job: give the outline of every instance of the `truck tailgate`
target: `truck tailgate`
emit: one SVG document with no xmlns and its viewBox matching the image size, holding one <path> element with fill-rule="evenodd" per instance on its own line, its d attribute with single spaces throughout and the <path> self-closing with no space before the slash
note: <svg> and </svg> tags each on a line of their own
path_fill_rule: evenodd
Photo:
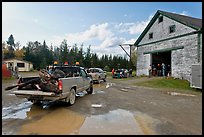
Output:
<svg viewBox="0 0 204 137">
<path fill-rule="evenodd" d="M 14 91 L 12 92 L 16 95 L 31 95 L 44 96 L 55 96 L 57 95 L 53 92 L 45 92 L 36 90 L 30 91 L 32 90 L 16 90 L 18 91 Z"/>
</svg>

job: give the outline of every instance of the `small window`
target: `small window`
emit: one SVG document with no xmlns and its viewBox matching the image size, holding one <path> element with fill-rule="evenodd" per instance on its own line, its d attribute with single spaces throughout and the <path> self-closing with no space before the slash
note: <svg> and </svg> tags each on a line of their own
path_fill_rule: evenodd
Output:
<svg viewBox="0 0 204 137">
<path fill-rule="evenodd" d="M 153 37 L 153 33 L 149 33 L 149 39 L 152 39 Z"/>
<path fill-rule="evenodd" d="M 171 33 L 175 32 L 175 25 L 173 25 L 169 27 L 169 33 Z"/>
<path fill-rule="evenodd" d="M 163 22 L 163 16 L 160 16 L 158 19 L 158 23 Z"/>
<path fill-rule="evenodd" d="M 25 67 L 25 63 L 17 63 L 17 66 L 20 67 Z"/>
</svg>

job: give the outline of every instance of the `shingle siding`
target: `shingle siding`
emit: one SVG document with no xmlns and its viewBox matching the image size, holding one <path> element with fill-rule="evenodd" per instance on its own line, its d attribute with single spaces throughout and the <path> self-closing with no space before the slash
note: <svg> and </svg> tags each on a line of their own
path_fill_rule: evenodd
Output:
<svg viewBox="0 0 204 137">
<path fill-rule="evenodd" d="M 191 72 L 192 64 L 198 63 L 197 62 L 198 58 L 197 53 L 197 36 L 196 34 L 194 35 L 183 38 L 185 41 L 184 45 L 185 43 L 184 49 L 183 49 L 172 51 L 171 63 L 172 65 L 172 76 L 176 78 L 185 79 L 189 81 L 190 81 L 191 77 Z M 178 43 L 179 45 L 179 40 Z"/>
<path fill-rule="evenodd" d="M 200 41 L 201 39 L 200 48 L 200 61 L 202 64 L 202 33 L 201 36 Z"/>
<path fill-rule="evenodd" d="M 195 31 L 195 30 L 174 20 L 171 19 L 164 16 L 163 18 L 163 22 L 159 23 L 158 24 L 158 19 L 156 20 L 149 30 L 145 35 L 138 45 L 139 45 L 155 41 L 168 38 L 171 37 L 172 37 L 188 33 Z M 175 31 L 174 33 L 169 33 L 169 26 L 172 26 L 170 25 L 174 25 L 176 26 Z M 153 39 L 149 39 L 149 33 L 152 33 L 153 31 Z"/>
</svg>

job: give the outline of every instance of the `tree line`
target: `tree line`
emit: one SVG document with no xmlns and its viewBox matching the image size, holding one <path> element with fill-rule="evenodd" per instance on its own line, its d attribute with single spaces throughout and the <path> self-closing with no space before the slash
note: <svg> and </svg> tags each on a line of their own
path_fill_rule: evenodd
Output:
<svg viewBox="0 0 204 137">
<path fill-rule="evenodd" d="M 100 57 L 95 53 L 91 53 L 91 45 L 89 45 L 87 49 L 84 51 L 83 49 L 84 45 L 82 43 L 79 47 L 77 44 L 70 46 L 67 44 L 67 40 L 63 40 L 59 46 L 54 48 L 53 48 L 52 44 L 49 48 L 45 40 L 44 40 L 42 44 L 40 42 L 36 41 L 35 42 L 29 41 L 26 46 L 19 48 L 20 46 L 20 42 L 15 43 L 13 35 L 10 35 L 7 42 L 2 43 L 3 59 L 16 58 L 17 58 L 32 62 L 33 64 L 34 69 L 40 69 L 44 68 L 49 65 L 52 65 L 55 61 L 58 62 L 58 65 L 62 65 L 66 62 L 68 62 L 68 65 L 75 65 L 76 62 L 79 62 L 82 67 L 88 68 L 95 67 L 99 67 L 107 71 L 111 71 L 112 68 L 118 69 L 119 68 L 125 68 L 130 69 L 130 68 L 134 69 L 133 65 L 134 64 L 128 60 L 130 59 L 125 58 L 125 57 L 113 55 L 109 55 L 105 54 Z"/>
</svg>

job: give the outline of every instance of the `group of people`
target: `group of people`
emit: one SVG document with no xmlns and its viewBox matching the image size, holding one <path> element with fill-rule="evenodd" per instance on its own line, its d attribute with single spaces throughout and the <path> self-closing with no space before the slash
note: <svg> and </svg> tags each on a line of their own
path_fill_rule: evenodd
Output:
<svg viewBox="0 0 204 137">
<path fill-rule="evenodd" d="M 113 78 L 116 77 L 115 75 L 117 75 L 118 78 L 123 78 L 132 77 L 132 69 L 129 69 L 129 71 L 126 69 L 119 69 L 115 70 L 114 67 L 111 72 L 112 72 L 112 76 Z"/>
<path fill-rule="evenodd" d="M 169 64 L 167 65 L 163 63 L 159 64 L 155 65 L 157 64 L 149 65 L 148 69 L 149 73 L 149 77 L 154 76 L 160 76 L 167 77 L 165 76 L 169 77 L 171 74 L 171 66 Z"/>
</svg>

